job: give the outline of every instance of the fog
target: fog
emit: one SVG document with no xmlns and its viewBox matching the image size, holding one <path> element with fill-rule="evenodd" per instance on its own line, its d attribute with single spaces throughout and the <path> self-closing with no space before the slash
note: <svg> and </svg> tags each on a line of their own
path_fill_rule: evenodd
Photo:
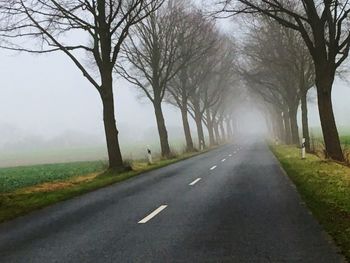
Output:
<svg viewBox="0 0 350 263">
<path fill-rule="evenodd" d="M 68 58 L 60 53 L 39 56 L 35 55 L 4 52 L 0 50 L 1 63 L 0 68 L 0 74 L 2 80 L 0 102 L 0 162 L 1 166 L 31 163 L 35 162 L 68 161 L 106 158 L 106 152 L 101 100 L 95 88 L 91 86 Z M 153 108 L 145 99 L 140 97 L 140 92 L 128 83 L 116 78 L 115 83 L 116 114 L 117 122 L 120 132 L 120 139 L 125 157 L 140 157 L 140 152 L 144 150 L 147 145 L 152 145 L 158 151 L 158 143 L 156 125 Z M 169 136 L 174 145 L 178 145 L 182 138 L 181 119 L 176 109 L 171 106 L 165 106 L 164 110 L 168 128 Z M 93 151 L 94 153 L 81 151 L 77 154 L 58 151 L 64 149 Z"/>
<path fill-rule="evenodd" d="M 0 50 L 0 76 L 1 80 L 0 91 L 0 166 L 7 166 L 39 163 L 105 159 L 106 155 L 105 139 L 103 126 L 101 101 L 97 92 L 65 55 L 59 52 L 45 55 L 33 55 Z M 148 101 L 140 96 L 140 92 L 130 84 L 120 79 L 115 79 L 115 99 L 117 124 L 120 131 L 120 140 L 124 157 L 129 158 L 143 158 L 146 146 L 150 145 L 155 151 L 159 150 L 156 124 L 153 108 Z M 267 131 L 263 113 L 256 108 L 245 105 L 240 108 L 236 124 L 241 134 L 248 133 L 257 133 L 266 135 Z M 349 126 L 350 92 L 348 83 L 337 79 L 334 87 L 333 98 L 335 115 L 339 126 L 345 127 Z M 172 106 L 164 104 L 164 110 L 165 118 L 169 135 L 170 143 L 175 150 L 181 150 L 184 144 L 181 117 L 178 110 Z M 319 122 L 315 91 L 311 91 L 309 95 L 310 101 L 309 118 L 311 127 L 319 127 Z M 220 24 L 226 30 L 231 26 L 233 22 L 220 20 Z M 191 119 L 192 132 L 195 133 L 195 126 Z"/>
</svg>

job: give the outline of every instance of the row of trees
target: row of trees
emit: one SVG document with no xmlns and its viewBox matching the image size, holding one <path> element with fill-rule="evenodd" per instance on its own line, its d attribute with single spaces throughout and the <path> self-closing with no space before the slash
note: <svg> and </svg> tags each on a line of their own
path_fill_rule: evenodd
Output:
<svg viewBox="0 0 350 263">
<path fill-rule="evenodd" d="M 317 92 L 317 97 L 319 113 L 326 151 L 329 157 L 335 160 L 344 161 L 344 159 L 333 111 L 332 102 L 332 89 L 336 73 L 348 56 L 350 47 L 350 32 L 349 23 L 350 3 L 346 0 L 302 0 L 298 1 L 292 0 L 226 0 L 222 1 L 212 0 L 220 7 L 215 14 L 222 14 L 226 16 L 230 16 L 244 13 L 255 16 L 267 16 L 284 27 L 292 30 L 299 34 L 312 59 L 315 75 L 315 84 Z"/>
<path fill-rule="evenodd" d="M 215 6 L 220 8 L 214 13 L 228 16 L 246 13 L 253 17 L 250 33 L 243 46 L 244 58 L 238 61 L 234 41 L 220 33 L 214 22 L 186 1 L 146 0 L 73 0 L 69 1 L 45 0 L 0 0 L 0 46 L 7 49 L 34 53 L 63 52 L 76 66 L 97 91 L 102 101 L 104 123 L 110 167 L 123 169 L 123 161 L 120 149 L 114 109 L 114 79 L 117 74 L 135 85 L 153 105 L 159 134 L 162 155 L 168 158 L 171 154 L 162 106 L 167 102 L 179 108 L 182 118 L 187 150 L 191 151 L 195 148 L 189 124 L 189 116 L 195 120 L 199 148 L 206 148 L 204 125 L 208 131 L 210 145 L 215 144 L 232 134 L 233 126 L 234 100 L 239 98 L 241 91 L 237 89 L 238 75 L 242 76 L 250 90 L 264 101 L 272 118 L 274 130 L 287 143 L 299 144 L 298 127 L 296 113 L 300 102 L 303 114 L 302 123 L 307 149 L 309 149 L 309 140 L 307 118 L 307 90 L 316 85 L 321 124 L 327 153 L 332 159 L 344 161 L 332 108 L 331 93 L 336 72 L 348 56 L 350 45 L 349 20 L 350 2 L 338 0 L 300 0 L 236 0 L 214 1 Z"/>
<path fill-rule="evenodd" d="M 276 137 L 288 144 L 300 144 L 299 137 L 299 129 L 297 119 L 298 106 L 301 105 L 302 119 L 302 135 L 306 140 L 305 145 L 307 151 L 310 151 L 310 140 L 308 123 L 307 96 L 308 90 L 314 86 L 315 76 L 314 66 L 310 55 L 300 35 L 296 32 L 280 25 L 268 17 L 260 17 L 251 22 L 249 33 L 243 44 L 243 53 L 244 57 L 240 70 L 241 74 L 245 80 L 250 91 L 257 97 L 264 102 L 271 120 L 271 129 Z"/>
<path fill-rule="evenodd" d="M 146 98 L 150 100 L 153 105 L 156 118 L 160 141 L 162 156 L 169 157 L 171 153 L 162 107 L 164 102 L 169 103 L 179 108 L 181 113 L 187 150 L 192 152 L 195 148 L 191 134 L 188 115 L 194 119 L 197 128 L 198 148 L 206 148 L 203 124 L 208 128 L 209 142 L 212 146 L 222 139 L 218 129 L 220 125 L 222 134 L 226 135 L 226 128 L 228 129 L 227 133 L 232 134 L 232 118 L 228 114 L 229 110 L 228 105 L 223 102 L 232 97 L 234 92 L 232 88 L 234 73 L 234 47 L 232 41 L 219 34 L 214 22 L 203 15 L 201 11 L 189 7 L 188 3 L 176 1 L 176 4 L 170 2 L 152 14 L 136 26 L 123 46 L 121 63 L 117 67 L 117 73 L 140 89 Z M 225 121 L 227 127 L 223 128 Z"/>
<path fill-rule="evenodd" d="M 181 110 L 186 141 L 188 150 L 194 150 L 194 144 L 191 135 L 188 115 L 192 116 L 196 123 L 200 149 L 206 146 L 203 124 L 209 129 L 210 144 L 214 144 L 232 134 L 232 121 L 230 97 L 234 96 L 236 91 L 232 89 L 233 77 L 232 73 L 234 49 L 231 41 L 218 33 L 214 23 L 197 10 L 189 6 L 189 2 L 158 0 L 61 0 L 0 0 L 0 46 L 6 49 L 34 53 L 62 52 L 74 63 L 83 75 L 97 91 L 101 99 L 103 107 L 103 116 L 110 168 L 123 169 L 123 161 L 118 138 L 118 131 L 115 119 L 114 100 L 114 79 L 117 73 L 142 90 L 144 94 L 153 104 L 159 133 L 162 155 L 168 158 L 171 154 L 162 107 L 164 101 L 173 104 Z"/>
</svg>

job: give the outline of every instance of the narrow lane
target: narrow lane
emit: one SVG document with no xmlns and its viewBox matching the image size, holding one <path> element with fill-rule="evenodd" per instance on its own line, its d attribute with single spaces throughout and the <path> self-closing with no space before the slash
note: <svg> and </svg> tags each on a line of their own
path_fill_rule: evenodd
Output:
<svg viewBox="0 0 350 263">
<path fill-rule="evenodd" d="M 327 241 L 321 228 L 308 212 L 289 180 L 283 174 L 277 162 L 265 144 L 256 143 L 242 147 L 231 144 L 213 151 L 104 189 L 58 204 L 5 224 L 0 225 L 0 262 L 328 262 L 332 263 L 341 262 L 341 257 L 337 255 L 335 247 Z"/>
</svg>

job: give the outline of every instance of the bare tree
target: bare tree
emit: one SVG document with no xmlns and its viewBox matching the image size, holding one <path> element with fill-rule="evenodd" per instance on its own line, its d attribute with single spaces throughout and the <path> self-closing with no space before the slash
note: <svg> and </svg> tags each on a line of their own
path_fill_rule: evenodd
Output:
<svg viewBox="0 0 350 263">
<path fill-rule="evenodd" d="M 268 18 L 261 18 L 251 28 L 250 38 L 246 40 L 245 47 L 245 52 L 252 64 L 250 66 L 256 69 L 254 74 L 260 74 L 259 78 L 254 77 L 251 73 L 245 73 L 246 77 L 258 83 L 266 83 L 260 87 L 272 90 L 263 94 L 266 100 L 266 94 L 275 99 L 284 101 L 282 104 L 287 106 L 288 110 L 284 110 L 285 123 L 290 124 L 292 144 L 299 144 L 299 131 L 297 123 L 297 112 L 302 94 L 304 99 L 306 99 L 306 93 L 313 84 L 314 75 L 312 59 L 307 50 L 304 43 L 297 32 L 281 26 Z M 307 105 L 303 103 L 302 108 L 303 116 L 303 127 L 304 135 L 308 138 L 308 130 L 307 119 L 304 118 L 307 114 Z M 286 127 L 287 137 L 287 143 L 289 140 L 289 127 Z M 287 113 L 289 118 L 288 122 L 286 118 Z M 279 96 L 273 94 L 277 92 Z M 279 101 L 274 103 L 278 105 Z"/>
<path fill-rule="evenodd" d="M 189 51 L 182 52 L 178 43 L 180 34 L 184 39 L 182 41 L 186 42 L 187 40 L 191 41 L 189 34 L 183 35 L 183 29 L 184 23 L 181 23 L 183 16 L 181 8 L 170 5 L 166 8 L 159 10 L 137 25 L 125 45 L 123 45 L 123 55 L 125 63 L 130 63 L 131 67 L 127 69 L 120 65 L 117 68 L 118 73 L 127 80 L 142 90 L 146 97 L 152 102 L 155 112 L 161 146 L 162 156 L 169 157 L 171 153 L 168 139 L 168 135 L 162 109 L 162 105 L 166 92 L 168 83 L 179 71 L 185 64 L 183 57 L 190 57 Z"/>
<path fill-rule="evenodd" d="M 211 125 L 213 126 L 207 125 L 209 131 L 212 127 L 215 137 L 215 143 L 223 143 L 228 140 L 232 139 L 234 134 L 233 133 L 234 129 L 233 125 L 233 121 L 235 110 L 235 105 L 239 103 L 238 99 L 240 95 L 240 90 L 234 85 L 228 85 L 221 93 L 220 100 L 214 105 L 210 108 L 211 118 Z M 226 121 L 226 130 L 224 124 Z"/>
<path fill-rule="evenodd" d="M 226 121 L 227 133 L 228 137 L 232 137 L 231 116 L 232 118 L 232 108 L 237 91 L 234 87 L 237 83 L 237 71 L 235 62 L 236 56 L 235 44 L 232 39 L 227 38 L 223 38 L 220 44 L 220 47 L 217 51 L 214 59 L 218 61 L 212 65 L 213 71 L 209 82 L 210 86 L 208 91 L 204 90 L 203 94 L 206 107 L 204 118 L 208 131 L 210 145 L 213 145 L 217 143 L 214 137 L 215 131 L 215 122 L 218 115 L 222 115 L 219 124 Z"/>
<path fill-rule="evenodd" d="M 311 55 L 308 51 L 306 46 L 301 37 L 297 32 L 290 32 L 289 36 L 289 41 L 287 46 L 292 61 L 294 72 L 296 76 L 299 81 L 299 97 L 300 95 L 302 129 L 303 138 L 305 138 L 305 148 L 307 152 L 311 152 L 310 145 L 310 136 L 308 118 L 308 101 L 307 96 L 310 89 L 315 86 L 315 73 L 314 66 Z M 286 27 L 285 30 L 289 30 Z"/>
<path fill-rule="evenodd" d="M 123 162 L 118 139 L 118 132 L 115 120 L 113 89 L 113 68 L 117 61 L 121 46 L 129 33 L 131 27 L 138 23 L 158 9 L 164 0 L 73 0 L 67 1 L 59 0 L 1 0 L 1 20 L 7 22 L 5 27 L 1 27 L 1 36 L 7 40 L 1 47 L 13 50 L 35 53 L 44 53 L 56 51 L 62 51 L 76 65 L 83 75 L 96 89 L 99 93 L 103 104 L 103 116 L 109 160 L 109 167 L 115 169 L 123 169 Z M 84 63 L 86 52 L 93 62 L 94 69 Z M 33 40 L 35 44 L 36 48 L 33 48 Z"/>
<path fill-rule="evenodd" d="M 302 0 L 298 1 L 288 0 L 225 0 L 223 1 L 215 1 L 220 5 L 220 9 L 218 13 L 232 15 L 240 13 L 261 14 L 267 15 L 282 25 L 297 31 L 300 33 L 312 57 L 315 68 L 315 80 L 317 91 L 319 112 L 325 145 L 328 156 L 333 159 L 340 161 L 344 161 L 342 150 L 334 116 L 331 97 L 334 80 L 336 72 L 348 56 L 350 47 L 350 25 L 349 20 L 350 6 L 350 2 L 346 0 Z"/>
<path fill-rule="evenodd" d="M 192 116 L 196 124 L 197 130 L 198 140 L 198 144 L 199 150 L 206 147 L 203 125 L 204 115 L 207 108 L 215 104 L 208 99 L 212 91 L 211 82 L 215 74 L 215 67 L 219 60 L 215 59 L 218 51 L 218 46 L 212 49 L 195 64 L 188 67 L 188 81 L 189 85 L 192 89 L 188 101 L 188 107 L 190 115 Z"/>
<path fill-rule="evenodd" d="M 181 32 L 178 36 L 179 53 L 183 54 L 179 57 L 179 63 L 183 65 L 171 81 L 169 82 L 167 90 L 170 96 L 167 97 L 167 102 L 179 108 L 181 112 L 187 151 L 194 151 L 194 146 L 191 134 L 188 118 L 188 101 L 190 96 L 193 91 L 193 86 L 189 85 L 188 67 L 191 65 L 196 65 L 202 57 L 214 47 L 217 40 L 216 35 L 213 38 L 214 26 L 212 22 L 205 18 L 201 12 L 197 10 L 193 10 L 187 11 L 183 10 L 184 16 L 180 23 L 182 24 L 180 28 Z"/>
<path fill-rule="evenodd" d="M 215 82 L 211 81 L 210 80 L 211 85 L 205 89 L 201 90 L 203 91 L 202 97 L 204 113 L 203 112 L 202 120 L 206 127 L 207 127 L 209 138 L 209 145 L 212 146 L 216 144 L 214 127 L 214 119 L 215 117 L 212 110 L 213 110 L 214 106 L 220 102 L 221 98 L 225 93 L 226 86 L 214 86 Z"/>
<path fill-rule="evenodd" d="M 261 60 L 254 55 L 256 51 L 259 54 L 261 52 L 265 54 L 264 50 L 258 49 L 257 50 L 253 44 L 253 48 L 251 48 L 249 52 L 245 53 L 249 56 L 246 56 L 252 58 L 248 61 L 250 62 L 249 66 L 245 65 L 246 69 L 242 68 L 241 73 L 251 93 L 256 95 L 276 109 L 277 115 L 282 116 L 283 122 L 283 136 L 280 138 L 288 144 L 292 143 L 292 134 L 290 117 L 288 105 L 286 102 L 286 97 L 284 93 L 284 89 L 280 89 L 281 85 L 284 85 L 276 76 L 275 72 L 269 67 L 265 66 L 266 61 Z"/>
<path fill-rule="evenodd" d="M 281 113 L 284 120 L 285 132 L 285 141 L 287 144 L 298 143 L 294 141 L 298 139 L 298 130 L 296 122 L 296 115 L 295 111 L 298 105 L 298 99 L 297 86 L 292 85 L 296 83 L 287 83 L 290 78 L 290 72 L 285 69 L 287 68 L 280 68 L 280 56 L 276 53 L 270 53 L 272 47 L 270 41 L 264 42 L 262 46 L 261 39 L 250 38 L 248 41 L 250 45 L 245 47 L 245 52 L 246 56 L 249 60 L 249 66 L 246 65 L 246 69 L 242 71 L 244 77 L 250 89 L 256 93 L 262 98 L 281 110 Z M 268 49 L 264 48 L 264 44 L 268 44 Z"/>
</svg>

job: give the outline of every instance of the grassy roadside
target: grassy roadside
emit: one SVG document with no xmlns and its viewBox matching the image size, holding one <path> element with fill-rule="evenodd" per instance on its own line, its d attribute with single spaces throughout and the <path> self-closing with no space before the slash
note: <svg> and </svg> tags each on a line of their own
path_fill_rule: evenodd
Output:
<svg viewBox="0 0 350 263">
<path fill-rule="evenodd" d="M 101 173 L 93 173 L 81 176 L 72 177 L 66 180 L 61 180 L 39 184 L 32 186 L 23 188 L 10 192 L 4 193 L 0 193 L 0 223 L 28 213 L 55 203 L 72 198 L 79 195 L 116 183 L 120 182 L 145 172 L 157 169 L 198 155 L 207 151 L 192 153 L 187 153 L 172 159 L 164 160 L 160 160 L 151 165 L 144 162 L 135 162 L 131 165 L 134 170 L 117 174 L 112 171 L 108 171 Z"/>
<path fill-rule="evenodd" d="M 299 149 L 289 146 L 271 146 L 272 150 L 281 163 L 286 172 L 293 181 L 302 197 L 314 215 L 332 237 L 340 248 L 347 259 L 350 260 L 350 168 L 346 166 L 327 160 L 324 160 L 314 155 L 308 154 L 306 160 L 301 160 Z"/>
</svg>

